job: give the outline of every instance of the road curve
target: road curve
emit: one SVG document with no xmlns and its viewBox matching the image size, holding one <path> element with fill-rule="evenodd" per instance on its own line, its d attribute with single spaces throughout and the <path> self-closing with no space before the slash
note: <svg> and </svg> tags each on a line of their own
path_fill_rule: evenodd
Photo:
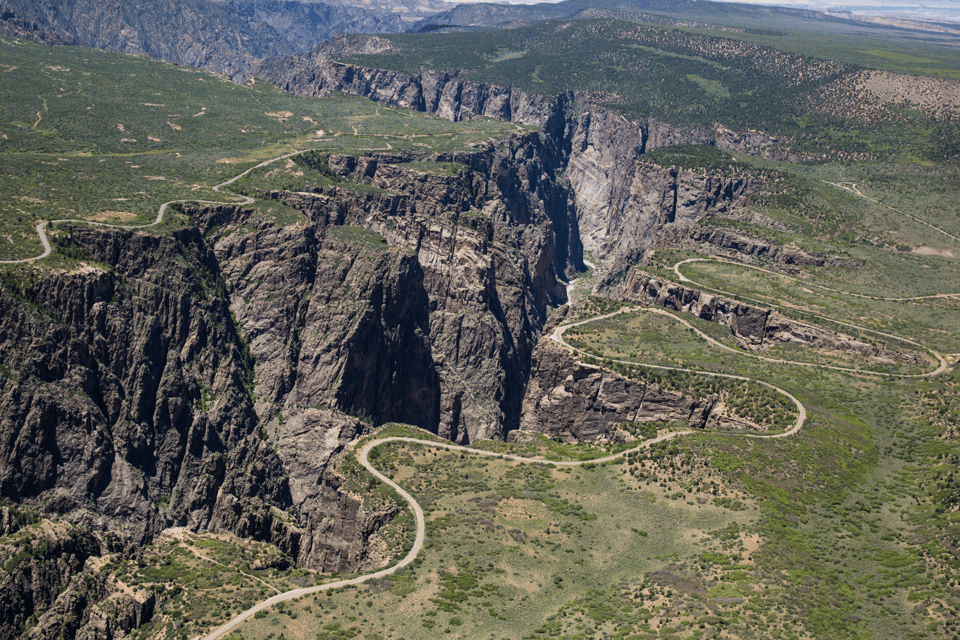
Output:
<svg viewBox="0 0 960 640">
<path fill-rule="evenodd" d="M 156 217 L 154 221 L 143 225 L 119 225 L 79 219 L 57 219 L 40 222 L 36 228 L 44 249 L 41 254 L 33 257 L 13 260 L 0 260 L 0 264 L 16 264 L 32 262 L 47 257 L 52 251 L 46 232 L 47 226 L 51 224 L 72 223 L 108 228 L 131 230 L 148 228 L 161 223 L 169 205 L 180 203 L 194 203 L 220 205 L 245 205 L 253 203 L 254 199 L 247 196 L 230 194 L 242 199 L 238 202 L 224 202 L 190 199 L 172 200 L 161 204 Z M 295 156 L 304 153 L 309 150 L 300 150 L 263 161 L 230 179 L 211 187 L 215 191 L 221 194 L 221 188 L 228 186 L 256 169 L 264 167 L 277 161 Z"/>
<path fill-rule="evenodd" d="M 364 575 L 314 586 L 296 589 L 275 595 L 238 614 L 206 635 L 203 640 L 217 640 L 256 614 L 276 604 L 320 592 L 363 583 L 391 575 L 414 561 L 422 549 L 425 539 L 425 518 L 422 508 L 408 492 L 372 466 L 367 456 L 374 447 L 393 442 L 417 444 L 525 463 L 550 464 L 561 467 L 571 467 L 608 462 L 621 458 L 634 451 L 674 438 L 703 431 L 685 430 L 661 434 L 655 438 L 638 443 L 636 447 L 603 457 L 587 461 L 553 461 L 474 449 L 454 444 L 406 437 L 391 437 L 372 440 L 364 444 L 358 452 L 358 462 L 375 477 L 395 490 L 410 506 L 414 513 L 417 528 L 414 543 L 406 556 L 392 566 Z M 47 257 L 52 250 L 45 232 L 48 224 L 75 223 L 101 227 L 133 230 L 151 227 L 161 223 L 169 205 L 177 203 L 191 203 L 233 205 L 251 204 L 255 199 L 231 193 L 242 199 L 238 202 L 221 202 L 187 199 L 164 202 L 159 208 L 156 219 L 150 223 L 142 225 L 119 225 L 76 219 L 59 219 L 39 222 L 37 229 L 44 251 L 36 257 L 0 261 L 0 265 L 31 262 Z M 791 429 L 777 434 L 735 434 L 743 437 L 762 439 L 782 438 L 797 434 L 806 421 L 807 415 L 804 405 L 790 393 L 766 382 L 742 376 L 701 371 L 691 369 L 605 359 L 614 362 L 663 370 L 671 370 L 752 382 L 766 386 L 786 396 L 797 407 L 798 417 Z M 620 310 L 605 315 L 559 326 L 551 333 L 550 338 L 573 353 L 590 356 L 564 342 L 562 335 L 566 329 L 630 311 L 650 311 L 670 316 L 692 329 L 713 345 L 727 350 L 736 351 L 703 333 L 684 320 L 664 311 L 638 308 Z M 266 160 L 211 188 L 218 192 L 256 169 L 305 152 L 300 150 Z M 818 366 L 845 371 L 868 373 L 856 370 L 762 358 L 769 361 L 808 366 Z M 917 343 L 853 325 L 847 325 L 899 340 L 925 348 Z M 946 368 L 946 362 L 940 355 L 928 349 L 940 359 L 941 367 L 932 376 Z M 691 282 L 679 272 L 680 262 L 673 268 L 682 281 Z M 948 233 L 936 229 L 952 238 Z M 946 295 L 929 297 L 951 297 Z M 589 267 L 595 266 L 585 261 Z"/>
<path fill-rule="evenodd" d="M 772 439 L 785 437 L 797 433 L 806 421 L 807 414 L 804 406 L 797 398 L 785 390 L 764 381 L 744 376 L 662 365 L 654 365 L 604 357 L 604 361 L 659 370 L 677 371 L 712 377 L 731 379 L 756 383 L 769 388 L 787 397 L 797 407 L 798 417 L 791 429 L 773 434 L 747 434 L 737 432 L 735 435 L 751 438 Z M 663 310 L 638 307 L 633 308 L 623 308 L 607 314 L 559 326 L 554 329 L 549 338 L 572 353 L 585 357 L 595 357 L 567 343 L 563 338 L 563 334 L 567 329 L 629 312 L 648 312 L 667 316 L 685 325 L 713 345 L 740 355 L 750 356 L 717 341 L 695 327 L 685 320 Z M 695 431 L 673 432 L 674 436 L 695 433 Z M 775 361 L 790 364 L 799 364 L 789 361 Z M 708 433 L 724 433 L 716 430 Z"/>
<path fill-rule="evenodd" d="M 765 358 L 760 356 L 754 356 L 766 361 L 793 364 L 800 366 L 814 366 L 852 373 L 859 375 L 873 375 L 905 379 L 935 377 L 947 369 L 948 364 L 944 356 L 937 351 L 913 340 L 814 313 L 806 309 L 789 307 L 765 300 L 754 299 L 704 285 L 692 280 L 681 273 L 680 265 L 696 262 L 713 262 L 738 266 L 778 275 L 784 275 L 758 267 L 728 260 L 711 258 L 690 258 L 674 264 L 673 270 L 680 281 L 694 286 L 739 300 L 744 300 L 765 306 L 801 312 L 818 319 L 890 339 L 922 349 L 938 360 L 938 367 L 931 371 L 919 374 L 893 374 L 846 368 Z M 942 294 L 942 295 L 913 298 L 872 298 L 877 300 L 906 301 L 945 297 L 956 297 L 960 294 Z"/>
<path fill-rule="evenodd" d="M 305 596 L 346 586 L 354 585 L 388 576 L 413 562 L 421 551 L 425 540 L 425 518 L 422 508 L 411 495 L 372 466 L 367 457 L 372 448 L 388 443 L 399 442 L 424 445 L 454 451 L 467 452 L 476 455 L 526 463 L 547 464 L 563 467 L 571 467 L 608 462 L 621 458 L 632 452 L 673 438 L 699 432 L 692 430 L 663 433 L 653 439 L 642 441 L 635 447 L 607 456 L 585 461 L 556 461 L 474 449 L 456 444 L 398 436 L 376 439 L 364 444 L 358 454 L 359 463 L 377 478 L 395 490 L 413 509 L 417 526 L 415 541 L 407 555 L 396 564 L 384 569 L 352 578 L 289 591 L 275 595 L 242 612 L 204 636 L 202 640 L 218 640 L 257 613 L 273 605 Z M 798 402 L 802 412 L 796 424 L 790 431 L 772 435 L 747 435 L 747 437 L 766 438 L 780 438 L 798 432 L 806 417 L 806 413 Z"/>
<path fill-rule="evenodd" d="M 452 451 L 466 452 L 477 455 L 525 463 L 550 464 L 559 467 L 571 467 L 609 462 L 619 459 L 634 451 L 675 438 L 696 433 L 706 433 L 701 430 L 684 430 L 661 434 L 654 438 L 637 443 L 635 447 L 610 455 L 586 461 L 556 461 L 475 449 L 451 443 L 398 436 L 376 439 L 366 443 L 360 448 L 357 458 L 360 464 L 378 479 L 394 489 L 411 507 L 415 515 L 417 529 L 414 543 L 406 556 L 393 566 L 368 574 L 315 586 L 297 589 L 275 595 L 240 613 L 205 636 L 202 640 L 216 640 L 222 637 L 259 612 L 275 604 L 304 596 L 380 578 L 390 575 L 413 562 L 422 549 L 425 539 L 425 517 L 422 509 L 413 496 L 371 465 L 368 458 L 369 452 L 377 446 L 394 442 L 424 445 Z M 791 394 L 769 383 L 742 376 L 655 365 L 639 365 L 662 370 L 673 370 L 759 383 L 782 394 L 792 401 L 799 413 L 794 424 L 788 431 L 772 434 L 751 434 L 737 433 L 732 435 L 758 439 L 774 439 L 788 437 L 799 432 L 808 418 L 804 405 Z M 623 313 L 632 309 L 622 309 L 612 313 L 557 327 L 549 337 L 573 353 L 583 353 L 563 341 L 562 334 L 565 329 Z M 730 435 L 724 432 L 710 431 L 715 434 Z M 715 343 L 721 347 L 730 348 L 719 343 Z"/>
</svg>

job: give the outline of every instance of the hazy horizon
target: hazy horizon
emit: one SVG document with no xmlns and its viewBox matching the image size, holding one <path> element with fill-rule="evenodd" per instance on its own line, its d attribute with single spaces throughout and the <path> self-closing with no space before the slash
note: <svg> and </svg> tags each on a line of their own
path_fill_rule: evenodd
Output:
<svg viewBox="0 0 960 640">
<path fill-rule="evenodd" d="M 960 21 L 960 0 L 933 0 L 921 4 L 912 0 L 851 0 L 843 3 L 794 0 L 714 0 L 720 2 L 732 2 L 736 3 L 799 8 L 828 12 L 841 11 L 848 11 L 858 15 L 886 16 L 898 16 L 906 18 Z M 534 4 L 559 2 L 560 0 L 446 0 L 452 4 L 469 4 L 487 2 L 498 4 Z"/>
</svg>

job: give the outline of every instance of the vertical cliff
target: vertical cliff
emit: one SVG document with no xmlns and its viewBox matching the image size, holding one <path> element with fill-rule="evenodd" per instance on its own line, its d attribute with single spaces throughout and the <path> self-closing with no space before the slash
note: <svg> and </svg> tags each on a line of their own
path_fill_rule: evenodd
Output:
<svg viewBox="0 0 960 640">
<path fill-rule="evenodd" d="M 406 294 L 408 322 L 422 312 L 427 326 L 416 325 L 429 342 L 429 358 L 439 382 L 434 386 L 425 383 L 418 391 L 403 388 L 401 384 L 383 387 L 377 397 L 398 393 L 404 398 L 424 397 L 428 388 L 440 394 L 436 410 L 408 402 L 409 414 L 392 413 L 393 419 L 411 422 L 459 442 L 500 436 L 517 427 L 532 351 L 546 320 L 548 307 L 565 301 L 564 280 L 582 267 L 582 254 L 572 194 L 554 170 L 559 151 L 543 133 L 517 134 L 469 153 L 437 154 L 425 159 L 457 168 L 451 175 L 432 173 L 414 162 L 411 154 L 379 154 L 361 157 L 333 156 L 325 160 L 332 171 L 349 183 L 369 184 L 379 189 L 378 193 L 363 193 L 344 186 L 304 185 L 301 191 L 270 194 L 302 212 L 316 225 L 344 224 L 373 231 L 384 239 L 385 245 L 407 251 L 422 271 L 424 298 L 421 302 Z M 414 366 L 420 352 L 407 346 L 408 366 Z M 382 368 L 380 363 L 366 360 L 360 368 L 370 370 Z M 342 337 L 330 335 L 331 344 L 344 344 Z M 369 413 L 376 423 L 384 422 L 384 415 Z M 246 326 L 245 312 L 237 311 L 240 324 Z M 360 393 L 361 402 L 371 394 Z"/>
<path fill-rule="evenodd" d="M 297 95 L 321 96 L 340 91 L 359 95 L 381 103 L 429 112 L 456 122 L 483 116 L 541 127 L 555 152 L 550 159 L 552 172 L 564 178 L 573 194 L 582 246 L 600 258 L 616 262 L 651 245 L 659 229 L 688 225 L 706 214 L 734 206 L 751 185 L 736 179 L 729 180 L 659 167 L 642 161 L 644 153 L 660 147 L 689 144 L 714 145 L 722 149 L 768 154 L 777 141 L 757 132 L 738 133 L 717 125 L 711 129 L 670 125 L 652 117 L 633 122 L 600 105 L 612 97 L 600 94 L 570 92 L 555 96 L 538 95 L 512 87 L 472 81 L 459 72 L 440 72 L 422 67 L 416 75 L 339 63 L 336 58 L 347 54 L 380 52 L 391 47 L 388 42 L 374 38 L 342 36 L 305 53 L 264 62 L 255 73 L 284 90 Z"/>
</svg>

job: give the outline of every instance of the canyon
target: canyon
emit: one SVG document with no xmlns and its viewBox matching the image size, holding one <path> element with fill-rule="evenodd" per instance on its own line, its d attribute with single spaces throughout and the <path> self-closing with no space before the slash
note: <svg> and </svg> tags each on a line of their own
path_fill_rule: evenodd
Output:
<svg viewBox="0 0 960 640">
<path fill-rule="evenodd" d="M 33 546 L 44 550 L 11 567 L 1 585 L 5 638 L 34 616 L 33 638 L 53 637 L 65 628 L 81 637 L 114 638 L 148 620 L 158 600 L 114 602 L 107 597 L 109 576 L 94 559 L 111 553 L 129 559 L 169 526 L 229 534 L 273 544 L 300 567 L 325 572 L 352 572 L 370 561 L 369 540 L 397 511 L 369 509 L 343 486 L 331 463 L 354 440 L 391 421 L 413 424 L 459 444 L 505 438 L 519 429 L 564 439 L 595 440 L 619 420 L 655 419 L 705 425 L 713 400 L 643 388 L 608 371 L 587 368 L 540 340 L 566 296 L 566 283 L 585 270 L 584 250 L 603 263 L 610 283 L 625 275 L 621 288 L 606 287 L 605 296 L 680 308 L 693 294 L 638 280 L 629 267 L 661 238 L 677 234 L 737 251 L 803 260 L 808 256 L 736 235 L 720 237 L 689 228 L 704 216 L 731 211 L 763 184 L 647 163 L 643 154 L 661 147 L 693 143 L 781 158 L 778 140 L 758 133 L 670 126 L 653 118 L 633 123 L 601 105 L 605 96 L 572 92 L 549 98 L 424 69 L 416 77 L 339 63 L 331 56 L 386 47 L 381 39 L 346 37 L 305 54 L 261 65 L 255 73 L 293 94 L 318 96 L 344 92 L 462 122 L 485 116 L 539 128 L 480 144 L 472 151 L 427 156 L 387 149 L 358 155 L 303 156 L 341 182 L 255 194 L 295 208 L 302 218 L 281 223 L 245 206 L 193 205 L 181 209 L 192 224 L 164 233 L 72 226 L 68 240 L 89 258 L 81 270 L 48 272 L 0 290 L 0 358 L 8 367 L 0 378 L 0 493 L 49 517 Z M 727 325 L 747 343 L 800 332 L 765 310 L 700 297 L 696 313 Z M 420 161 L 456 165 L 453 175 L 419 168 Z M 3 506 L 4 530 L 17 533 L 17 512 Z"/>
</svg>

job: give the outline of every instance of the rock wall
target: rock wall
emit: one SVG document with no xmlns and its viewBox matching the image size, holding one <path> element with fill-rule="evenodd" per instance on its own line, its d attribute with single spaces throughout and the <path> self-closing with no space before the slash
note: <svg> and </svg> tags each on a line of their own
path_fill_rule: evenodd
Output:
<svg viewBox="0 0 960 640">
<path fill-rule="evenodd" d="M 581 363 L 558 345 L 546 342 L 538 346 L 529 384 L 524 398 L 521 430 L 542 433 L 550 437 L 570 442 L 593 441 L 611 436 L 619 423 L 652 421 L 687 422 L 692 428 L 704 428 L 718 399 L 712 397 L 696 399 L 631 380 L 606 369 Z"/>
<path fill-rule="evenodd" d="M 772 309 L 759 307 L 707 293 L 694 288 L 659 281 L 638 269 L 630 270 L 621 284 L 611 293 L 614 297 L 639 303 L 659 306 L 694 315 L 729 327 L 741 346 L 747 349 L 754 350 L 785 342 L 791 342 L 814 348 L 848 352 L 881 357 L 902 359 L 899 355 L 841 334 L 831 332 L 793 320 Z"/>
<path fill-rule="evenodd" d="M 591 107 L 581 111 L 574 127 L 569 159 L 565 172 L 576 195 L 577 214 L 584 247 L 598 258 L 616 263 L 649 247 L 660 232 L 666 229 L 689 226 L 708 213 L 723 213 L 736 204 L 742 196 L 757 187 L 741 179 L 725 179 L 698 174 L 690 171 L 670 169 L 642 161 L 644 152 L 664 143 L 663 126 L 655 122 L 642 124 L 632 123 L 612 112 L 598 107 Z M 690 136 L 671 136 L 678 144 L 691 142 Z"/>
<path fill-rule="evenodd" d="M 459 72 L 441 72 L 422 67 L 416 75 L 339 63 L 335 57 L 383 50 L 390 46 L 379 38 L 341 37 L 332 40 L 307 53 L 266 61 L 254 74 L 293 94 L 319 96 L 343 91 L 382 103 L 433 113 L 456 122 L 483 116 L 541 127 L 558 152 L 553 159 L 553 171 L 566 177 L 574 194 L 582 245 L 600 258 L 618 261 L 652 245 L 657 230 L 674 225 L 688 225 L 708 212 L 723 212 L 754 186 L 737 179 L 718 179 L 684 171 L 678 172 L 639 161 L 643 154 L 658 147 L 687 144 L 714 145 L 723 149 L 770 155 L 778 141 L 757 132 L 737 133 L 718 125 L 711 130 L 670 125 L 651 117 L 634 123 L 599 105 L 610 96 L 568 92 L 557 96 L 542 96 L 511 87 L 469 81 Z"/>
<path fill-rule="evenodd" d="M 439 417 L 432 422 L 425 419 L 436 413 L 422 408 L 405 419 L 461 443 L 481 438 L 502 437 L 517 426 L 532 352 L 546 319 L 548 307 L 566 301 L 563 281 L 582 267 L 582 254 L 572 195 L 553 170 L 558 151 L 544 134 L 516 134 L 472 153 L 440 154 L 428 159 L 462 166 L 456 175 L 432 175 L 407 165 L 411 157 L 403 154 L 380 154 L 358 158 L 335 155 L 327 160 L 331 171 L 349 181 L 369 184 L 383 190 L 379 193 L 362 193 L 345 186 L 304 186 L 301 192 L 267 194 L 303 212 L 315 225 L 348 224 L 380 233 L 388 246 L 400 248 L 415 256 L 422 273 L 426 299 L 410 308 L 429 314 L 428 327 L 420 330 L 428 338 L 432 362 L 439 379 Z M 281 317 L 290 317 L 293 311 L 277 311 Z M 242 311 L 237 310 L 241 325 L 246 326 Z"/>
<path fill-rule="evenodd" d="M 76 227 L 71 240 L 90 254 L 87 266 L 68 272 L 21 268 L 19 281 L 4 279 L 0 288 L 0 354 L 5 365 L 0 380 L 0 491 L 5 499 L 32 506 L 48 521 L 115 535 L 120 550 L 148 542 L 163 528 L 177 524 L 198 531 L 227 531 L 276 544 L 303 567 L 349 572 L 367 561 L 367 539 L 395 513 L 365 511 L 328 470 L 330 458 L 378 421 L 404 420 L 438 428 L 440 383 L 431 354 L 429 305 L 420 266 L 412 252 L 351 242 L 306 224 L 282 226 L 254 221 L 251 212 L 224 206 L 197 213 L 206 233 L 194 226 L 162 235 Z M 88 620 L 107 592 L 84 569 L 84 557 L 55 571 L 56 576 L 15 579 L 4 573 L 4 600 L 28 612 L 43 610 L 55 620 Z M 96 637 L 115 637 L 131 627 L 117 626 L 119 611 L 144 606 L 114 602 Z M 18 522 L 4 511 L 3 531 L 15 532 Z M 41 621 L 33 629 L 42 635 L 60 623 Z M 55 602 L 34 588 L 67 595 Z M 226 238 L 213 223 L 237 231 Z"/>
</svg>

